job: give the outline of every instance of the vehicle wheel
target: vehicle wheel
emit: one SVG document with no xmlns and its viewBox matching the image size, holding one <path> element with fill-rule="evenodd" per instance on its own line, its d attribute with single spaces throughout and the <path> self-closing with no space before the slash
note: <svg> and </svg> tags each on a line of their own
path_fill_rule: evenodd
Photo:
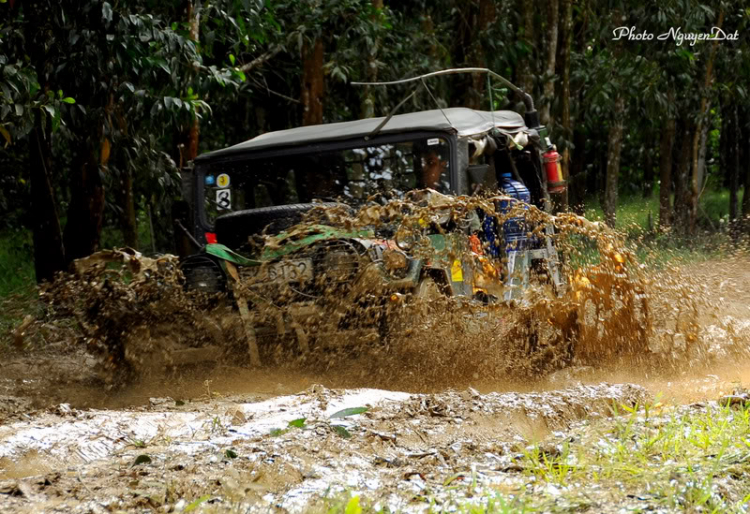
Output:
<svg viewBox="0 0 750 514">
<path fill-rule="evenodd" d="M 223 292 L 226 288 L 224 273 L 218 263 L 212 259 L 203 255 L 199 255 L 186 259 L 181 265 L 181 269 L 185 278 L 185 286 L 187 290 L 205 293 L 216 293 Z"/>
</svg>

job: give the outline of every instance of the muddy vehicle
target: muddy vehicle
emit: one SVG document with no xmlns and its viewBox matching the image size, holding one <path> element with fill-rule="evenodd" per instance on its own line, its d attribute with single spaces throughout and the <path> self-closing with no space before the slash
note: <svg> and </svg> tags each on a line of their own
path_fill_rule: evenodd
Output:
<svg viewBox="0 0 750 514">
<path fill-rule="evenodd" d="M 521 299 L 532 278 L 546 282 L 560 296 L 566 287 L 554 241 L 554 225 L 527 220 L 527 213 L 551 210 L 550 192 L 564 191 L 556 152 L 539 123 L 530 96 L 523 94 L 526 105 L 525 117 L 513 111 L 482 111 L 465 108 L 447 108 L 271 132 L 231 147 L 200 156 L 183 176 L 184 196 L 192 204 L 178 224 L 198 251 L 182 260 L 187 289 L 211 293 L 227 293 L 237 305 L 246 332 L 252 361 L 259 364 L 258 341 L 295 338 L 301 351 L 332 337 L 331 333 L 353 332 L 345 340 L 387 339 L 392 325 L 390 305 L 417 299 L 430 300 L 447 297 L 512 306 Z M 563 339 L 571 340 L 575 309 L 562 315 Z M 354 211 L 365 217 L 372 223 L 351 223 Z M 465 208 L 457 212 L 455 199 Z M 543 325 L 551 315 L 540 315 Z"/>
<path fill-rule="evenodd" d="M 353 295 L 389 298 L 395 294 L 414 294 L 422 297 L 440 294 L 487 300 L 511 300 L 528 280 L 529 270 L 544 270 L 557 286 L 562 286 L 555 248 L 548 237 L 530 237 L 522 214 L 500 223 L 476 209 L 459 224 L 438 212 L 444 196 L 468 196 L 480 190 L 494 194 L 498 212 L 508 212 L 514 203 L 523 202 L 545 210 L 550 203 L 543 169 L 540 127 L 529 128 L 520 114 L 509 111 L 488 112 L 456 108 L 395 115 L 387 120 L 380 118 L 307 127 L 268 133 L 241 144 L 201 156 L 185 180 L 187 196 L 193 200 L 192 237 L 203 250 L 183 260 L 182 268 L 189 288 L 210 292 L 235 291 L 240 283 L 248 285 L 249 312 L 259 302 L 277 303 L 279 284 L 295 292 L 284 296 L 284 305 L 295 304 L 291 318 L 305 317 L 326 306 L 324 297 Z M 398 229 L 388 223 L 353 230 L 323 222 L 296 225 L 317 208 L 361 208 L 371 203 L 382 205 L 402 199 L 435 207 L 433 219 L 423 223 L 431 251 L 413 253 L 414 237 L 399 238 Z M 294 331 L 302 323 L 289 319 L 274 323 L 276 332 Z M 258 245 L 260 234 L 272 236 L 272 244 Z M 351 313 L 338 312 L 343 326 Z M 475 262 L 464 258 L 470 245 Z M 350 297 L 348 304 L 358 306 L 359 298 Z"/>
</svg>

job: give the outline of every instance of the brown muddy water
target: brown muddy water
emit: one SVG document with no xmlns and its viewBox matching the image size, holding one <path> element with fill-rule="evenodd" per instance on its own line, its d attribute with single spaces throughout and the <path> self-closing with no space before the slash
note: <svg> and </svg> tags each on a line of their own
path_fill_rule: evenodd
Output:
<svg viewBox="0 0 750 514">
<path fill-rule="evenodd" d="M 458 494 L 446 485 L 457 478 L 477 483 L 460 493 L 469 501 L 473 491 L 521 488 L 525 479 L 514 467 L 515 458 L 530 444 L 612 414 L 613 405 L 632 406 L 646 402 L 684 404 L 716 399 L 750 383 L 750 259 L 747 255 L 657 270 L 619 265 L 630 256 L 615 237 L 573 218 L 566 225 L 593 237 L 600 252 L 616 257 L 568 274 L 581 283 L 605 276 L 591 296 L 581 287 L 560 298 L 535 288 L 528 301 L 511 307 L 433 299 L 404 306 L 399 320 L 410 320 L 376 344 L 368 333 L 351 343 L 351 334 L 301 355 L 278 344 L 260 348 L 264 366 L 255 369 L 242 359 L 242 326 L 220 301 L 187 297 L 170 283 L 175 277 L 174 261 L 147 262 L 148 278 L 131 266 L 128 283 L 100 280 L 103 271 L 60 282 L 45 292 L 49 317 L 35 321 L 25 337 L 44 337 L 45 348 L 7 351 L 0 370 L 0 512 L 168 512 L 190 509 L 197 512 L 305 511 L 322 507 L 321 498 L 356 492 L 392 510 L 427 510 L 426 497 L 438 502 Z M 186 346 L 200 357 L 180 366 L 165 366 L 163 355 Z M 214 346 L 218 337 L 229 348 L 202 360 L 200 350 Z M 575 311 L 580 321 L 577 331 L 566 332 L 567 313 Z M 525 346 L 532 332 L 543 352 L 533 353 Z M 312 334 L 325 332 L 325 324 L 318 318 L 308 326 Z M 293 348 L 299 341 L 287 334 Z"/>
</svg>

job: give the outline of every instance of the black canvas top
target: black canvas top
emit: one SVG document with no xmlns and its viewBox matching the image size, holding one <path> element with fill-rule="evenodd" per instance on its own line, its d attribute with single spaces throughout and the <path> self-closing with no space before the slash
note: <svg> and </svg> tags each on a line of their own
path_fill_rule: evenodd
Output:
<svg viewBox="0 0 750 514">
<path fill-rule="evenodd" d="M 460 137 L 469 137 L 488 133 L 494 127 L 507 134 L 514 134 L 527 129 L 522 116 L 514 111 L 479 111 L 466 108 L 448 108 L 441 110 L 433 110 L 394 115 L 378 133 L 380 135 L 416 131 L 439 131 L 457 134 Z M 370 134 L 385 119 L 381 117 L 352 121 L 300 127 L 284 130 L 265 133 L 252 139 L 227 148 L 204 154 L 198 157 L 197 161 L 225 157 L 241 153 L 274 147 L 288 147 L 320 142 L 327 142 L 361 138 Z"/>
</svg>

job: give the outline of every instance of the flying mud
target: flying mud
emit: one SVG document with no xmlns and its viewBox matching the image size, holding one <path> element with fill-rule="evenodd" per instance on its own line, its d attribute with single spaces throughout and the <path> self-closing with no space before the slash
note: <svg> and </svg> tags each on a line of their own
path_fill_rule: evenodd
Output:
<svg viewBox="0 0 750 514">
<path fill-rule="evenodd" d="M 419 391 L 465 385 L 469 382 L 538 379 L 565 367 L 597 365 L 625 360 L 653 368 L 697 366 L 733 352 L 746 352 L 741 328 L 730 322 L 706 323 L 716 311 L 704 282 L 673 270 L 647 271 L 616 232 L 572 214 L 551 216 L 532 207 L 524 213 L 532 237 L 542 237 L 546 227 L 555 226 L 554 244 L 562 259 L 562 285 L 553 283 L 550 269 L 530 269 L 522 294 L 508 295 L 510 271 L 486 258 L 482 249 L 470 244 L 450 247 L 447 262 L 467 262 L 474 279 L 475 296 L 448 296 L 439 280 L 423 280 L 417 289 L 401 295 L 379 286 L 384 281 L 344 243 L 325 243 L 310 250 L 310 260 L 322 259 L 325 272 L 310 279 L 311 284 L 303 293 L 297 283 L 270 281 L 266 263 L 249 275 L 231 266 L 228 273 L 236 278 L 229 292 L 209 295 L 187 290 L 177 257 L 149 259 L 127 250 L 103 252 L 76 262 L 74 274 L 58 280 L 41 293 L 47 307 L 45 322 L 70 325 L 73 320 L 80 347 L 97 358 L 109 388 L 178 367 L 218 362 L 313 373 L 348 374 L 364 379 L 360 386 Z M 426 227 L 452 236 L 463 231 L 474 211 L 495 212 L 491 197 L 441 197 L 436 201 L 390 201 L 384 206 L 374 203 L 354 214 L 340 206 L 315 208 L 304 222 L 287 231 L 283 241 L 268 236 L 261 242 L 267 246 L 292 243 L 320 223 L 355 230 L 376 225 L 387 227 L 396 241 L 411 240 L 411 253 L 427 260 L 435 256 L 425 237 Z M 519 214 L 515 211 L 495 214 L 500 222 Z"/>
</svg>

